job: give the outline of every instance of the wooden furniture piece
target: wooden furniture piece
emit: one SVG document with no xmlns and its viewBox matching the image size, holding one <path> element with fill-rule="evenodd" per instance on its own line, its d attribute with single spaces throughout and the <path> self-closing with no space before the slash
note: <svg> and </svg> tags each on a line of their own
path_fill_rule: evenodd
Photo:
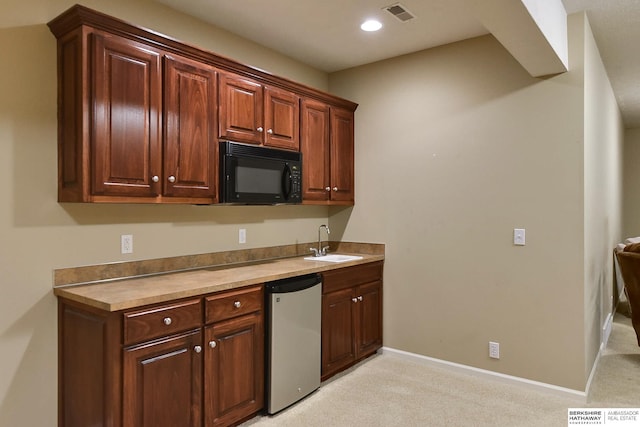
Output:
<svg viewBox="0 0 640 427">
<path fill-rule="evenodd" d="M 353 111 L 333 107 L 325 103 L 309 99 L 303 99 L 301 106 L 301 151 L 303 155 L 303 201 L 307 203 L 343 205 L 354 205 L 354 116 Z"/>
<path fill-rule="evenodd" d="M 377 262 L 358 266 L 347 267 L 323 273 L 322 320 L 322 377 L 323 381 L 376 352 L 382 345 L 382 284 L 383 262 Z"/>
<path fill-rule="evenodd" d="M 633 245 L 627 245 L 632 248 L 629 250 L 625 247 L 624 251 L 616 252 L 616 256 L 619 264 L 620 270 L 624 283 L 625 293 L 629 303 L 632 325 L 636 334 L 638 344 L 640 347 L 640 245 L 637 244 Z M 639 251 L 633 251 L 637 249 Z"/>
<path fill-rule="evenodd" d="M 59 298 L 59 426 L 122 426 L 126 427 L 225 426 L 239 422 L 259 412 L 264 402 L 264 370 L 263 285 L 257 285 L 195 298 L 175 301 L 119 312 L 107 312 L 65 299 Z"/>
<path fill-rule="evenodd" d="M 308 169 L 313 177 L 311 185 L 335 190 L 323 190 L 322 197 L 309 190 L 308 203 L 337 204 L 353 204 L 353 114 L 357 104 L 216 55 L 81 6 L 75 5 L 47 24 L 58 41 L 58 201 L 63 202 L 172 203 L 208 204 L 218 203 L 218 138 L 299 151 L 304 146 L 303 172 Z M 330 133 L 317 135 L 313 126 L 301 131 L 300 99 L 323 104 L 329 108 Z M 330 154 L 330 169 L 323 150 Z"/>
</svg>

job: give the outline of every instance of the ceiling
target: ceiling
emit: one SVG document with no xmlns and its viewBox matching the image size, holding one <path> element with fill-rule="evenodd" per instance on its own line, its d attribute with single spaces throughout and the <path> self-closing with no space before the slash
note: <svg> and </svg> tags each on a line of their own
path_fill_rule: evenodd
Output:
<svg viewBox="0 0 640 427">
<path fill-rule="evenodd" d="M 397 0 L 214 0 L 155 0 L 172 8 L 194 16 L 326 72 L 332 72 L 482 35 L 489 33 L 469 6 L 469 0 L 400 0 L 401 5 L 414 15 L 414 19 L 402 22 L 383 8 L 397 3 Z M 627 49 L 640 44 L 640 0 L 562 0 L 568 14 L 586 11 L 598 46 L 627 128 L 640 127 L 640 87 L 635 76 L 640 76 L 640 55 Z M 376 18 L 382 22 L 383 29 L 374 33 L 365 33 L 359 29 L 359 24 L 367 18 Z"/>
</svg>

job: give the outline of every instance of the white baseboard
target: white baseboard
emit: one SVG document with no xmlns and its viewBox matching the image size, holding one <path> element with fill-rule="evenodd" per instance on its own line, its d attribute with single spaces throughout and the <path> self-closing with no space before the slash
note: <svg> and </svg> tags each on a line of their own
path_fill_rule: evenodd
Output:
<svg viewBox="0 0 640 427">
<path fill-rule="evenodd" d="M 605 349 L 609 339 L 612 329 L 613 317 L 613 313 L 608 313 L 607 318 L 604 323 L 603 328 L 602 340 L 600 348 L 601 351 Z"/>
<path fill-rule="evenodd" d="M 612 331 L 613 318 L 613 314 L 609 313 L 604 323 L 602 330 L 601 342 L 599 350 L 597 355 L 594 361 L 585 389 L 585 394 L 588 396 L 592 382 L 596 372 L 601 357 L 603 353 L 606 348 L 608 341 Z"/>
<path fill-rule="evenodd" d="M 535 381 L 519 377 L 504 374 L 443 360 L 408 352 L 387 347 L 383 347 L 380 351 L 382 354 L 386 354 L 411 360 L 415 362 L 447 369 L 458 372 L 485 378 L 523 386 L 540 391 L 553 394 L 564 397 L 572 397 L 581 403 L 586 403 L 587 396 L 586 392 Z M 590 381 L 597 364 L 595 362 Z"/>
</svg>

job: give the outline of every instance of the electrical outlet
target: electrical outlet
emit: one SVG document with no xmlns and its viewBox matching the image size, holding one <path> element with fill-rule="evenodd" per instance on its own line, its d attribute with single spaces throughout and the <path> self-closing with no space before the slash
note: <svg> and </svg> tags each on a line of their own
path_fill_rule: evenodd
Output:
<svg viewBox="0 0 640 427">
<path fill-rule="evenodd" d="M 133 236 L 131 235 L 121 235 L 121 254 L 129 254 L 133 253 Z"/>
<path fill-rule="evenodd" d="M 489 356 L 490 358 L 499 359 L 500 357 L 500 352 L 499 343 L 495 342 L 489 342 Z"/>
<path fill-rule="evenodd" d="M 246 242 L 246 229 L 241 228 L 240 230 L 239 228 L 238 239 L 239 243 L 241 244 L 245 244 Z"/>
</svg>

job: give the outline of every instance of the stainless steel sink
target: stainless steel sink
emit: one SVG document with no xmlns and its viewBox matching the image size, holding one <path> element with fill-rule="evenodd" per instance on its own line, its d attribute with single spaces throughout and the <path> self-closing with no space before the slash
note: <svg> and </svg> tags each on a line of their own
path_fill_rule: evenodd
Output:
<svg viewBox="0 0 640 427">
<path fill-rule="evenodd" d="M 341 254 L 329 254 L 331 255 L 317 256 L 319 257 L 313 256 L 303 258 L 306 260 L 338 263 L 356 260 L 359 260 L 363 258 L 362 256 L 347 255 Z"/>
</svg>

